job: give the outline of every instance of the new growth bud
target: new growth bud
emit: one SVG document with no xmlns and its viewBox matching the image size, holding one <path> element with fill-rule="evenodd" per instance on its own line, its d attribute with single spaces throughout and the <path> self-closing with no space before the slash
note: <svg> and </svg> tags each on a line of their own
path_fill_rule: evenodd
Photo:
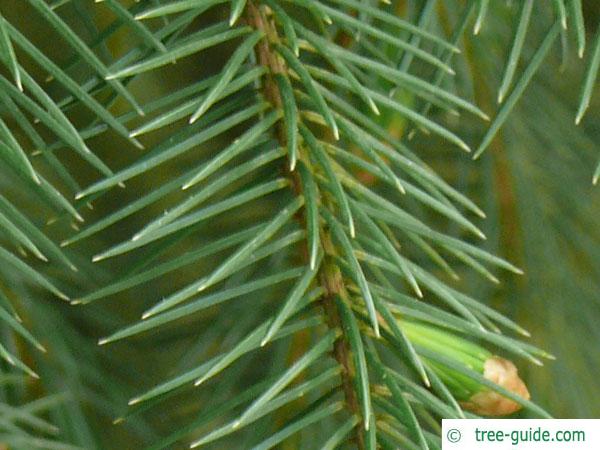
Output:
<svg viewBox="0 0 600 450">
<path fill-rule="evenodd" d="M 525 384 L 518 375 L 517 367 L 510 361 L 493 354 L 483 347 L 475 343 L 449 332 L 442 328 L 406 320 L 399 320 L 399 324 L 411 342 L 416 346 L 438 354 L 482 375 L 485 379 L 529 401 L 530 395 Z M 465 409 L 479 415 L 492 416 L 502 416 L 511 414 L 521 409 L 521 405 L 484 385 L 475 379 L 469 376 L 430 358 L 421 357 L 423 361 L 435 372 Z"/>
<path fill-rule="evenodd" d="M 518 371 L 515 365 L 510 361 L 497 356 L 493 356 L 486 361 L 484 365 L 484 377 L 488 380 L 525 399 L 530 399 L 530 394 L 525 384 L 518 375 Z M 514 401 L 505 397 L 498 393 L 488 389 L 476 393 L 467 401 L 462 404 L 467 409 L 479 415 L 498 416 L 509 415 L 521 409 L 521 405 Z"/>
</svg>

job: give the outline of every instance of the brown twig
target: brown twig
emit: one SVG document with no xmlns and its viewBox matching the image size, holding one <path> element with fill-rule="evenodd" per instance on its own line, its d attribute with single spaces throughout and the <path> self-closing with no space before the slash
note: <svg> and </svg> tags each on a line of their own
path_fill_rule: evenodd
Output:
<svg viewBox="0 0 600 450">
<path fill-rule="evenodd" d="M 339 267 L 335 262 L 336 251 L 327 229 L 321 229 L 320 236 L 325 255 L 324 261 L 319 272 L 319 279 L 325 291 L 320 303 L 324 309 L 327 325 L 332 329 L 342 330 L 342 336 L 334 344 L 333 354 L 335 358 L 342 367 L 342 385 L 346 401 L 353 414 L 361 415 L 357 394 L 353 385 L 355 374 L 350 346 L 343 334 L 343 329 L 335 301 L 338 296 L 347 297 L 345 282 Z M 258 62 L 269 70 L 263 88 L 266 99 L 276 108 L 282 108 L 282 101 L 278 86 L 274 77 L 277 73 L 288 77 L 288 70 L 285 63 L 273 49 L 274 44 L 280 44 L 280 39 L 274 24 L 267 14 L 266 8 L 255 1 L 249 0 L 246 7 L 246 20 L 253 27 L 265 33 L 265 38 L 259 42 L 255 51 Z M 291 172 L 287 171 L 287 175 L 291 177 L 294 189 L 297 195 L 302 195 L 302 186 L 297 171 Z M 285 147 L 288 141 L 284 124 L 280 122 L 277 126 L 276 135 L 280 144 Z M 359 449 L 364 449 L 364 438 L 361 432 L 357 432 L 356 439 Z M 299 159 L 307 160 L 299 148 Z M 298 218 L 305 227 L 306 218 L 302 216 Z M 308 242 L 303 251 L 308 256 Z"/>
</svg>

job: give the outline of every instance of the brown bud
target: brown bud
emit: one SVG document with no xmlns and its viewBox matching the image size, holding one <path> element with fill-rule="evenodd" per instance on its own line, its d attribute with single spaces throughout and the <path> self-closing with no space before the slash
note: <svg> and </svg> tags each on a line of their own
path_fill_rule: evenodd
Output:
<svg viewBox="0 0 600 450">
<path fill-rule="evenodd" d="M 519 378 L 517 368 L 511 361 L 495 356 L 485 360 L 484 367 L 484 377 L 488 380 L 525 399 L 529 399 L 530 395 L 524 382 Z M 511 400 L 492 390 L 486 389 L 476 393 L 466 402 L 462 404 L 466 409 L 480 415 L 493 416 L 501 416 L 511 414 L 521 409 L 521 405 Z"/>
</svg>

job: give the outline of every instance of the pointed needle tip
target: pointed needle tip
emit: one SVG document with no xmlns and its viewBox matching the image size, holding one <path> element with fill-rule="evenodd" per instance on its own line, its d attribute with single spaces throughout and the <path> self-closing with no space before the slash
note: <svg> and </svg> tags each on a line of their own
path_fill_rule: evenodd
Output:
<svg viewBox="0 0 600 450">
<path fill-rule="evenodd" d="M 406 191 L 404 187 L 401 182 L 397 179 L 396 182 L 396 186 L 398 190 L 399 190 L 401 194 L 405 195 L 406 193 Z"/>
<path fill-rule="evenodd" d="M 340 135 L 339 130 L 337 126 L 338 125 L 334 123 L 332 127 L 333 132 L 335 140 L 338 141 L 340 139 Z"/>
</svg>

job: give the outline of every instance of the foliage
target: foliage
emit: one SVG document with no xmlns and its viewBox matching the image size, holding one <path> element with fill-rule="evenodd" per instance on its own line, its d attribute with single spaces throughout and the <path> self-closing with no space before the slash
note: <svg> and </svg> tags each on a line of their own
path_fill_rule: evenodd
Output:
<svg viewBox="0 0 600 450">
<path fill-rule="evenodd" d="M 596 336 L 597 296 L 600 267 L 597 193 L 589 186 L 599 180 L 597 98 L 593 96 L 600 60 L 600 31 L 583 20 L 600 16 L 577 0 L 504 2 L 444 0 L 378 2 L 353 0 L 149 0 L 135 1 L 30 0 L 0 3 L 0 100 L 0 231 L 0 359 L 0 442 L 16 449 L 129 448 L 439 448 L 439 419 L 524 413 L 549 418 L 541 403 L 560 415 L 597 415 L 586 402 L 599 361 L 583 341 Z M 548 369 L 527 369 L 554 357 L 540 346 L 561 358 Z M 498 382 L 495 370 L 509 375 L 510 382 Z M 539 348 L 516 319 L 532 329 Z M 571 347 L 585 345 L 575 357 Z"/>
</svg>

